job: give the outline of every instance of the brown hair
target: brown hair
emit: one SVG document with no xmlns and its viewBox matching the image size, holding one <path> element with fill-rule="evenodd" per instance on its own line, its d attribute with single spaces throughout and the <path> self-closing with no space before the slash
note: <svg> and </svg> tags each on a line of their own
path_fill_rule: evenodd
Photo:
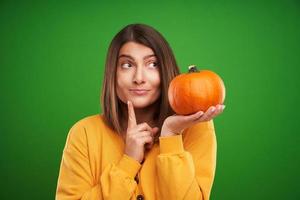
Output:
<svg viewBox="0 0 300 200">
<path fill-rule="evenodd" d="M 160 33 L 150 26 L 143 24 L 129 24 L 117 33 L 111 42 L 108 51 L 106 59 L 104 78 L 103 82 L 101 100 L 101 105 L 103 109 L 103 115 L 106 122 L 112 129 L 119 133 L 124 131 L 120 123 L 122 118 L 121 107 L 122 102 L 118 99 L 116 92 L 116 71 L 119 51 L 123 44 L 127 42 L 132 41 L 146 46 L 152 49 L 157 57 L 160 75 L 161 85 L 161 94 L 158 100 L 158 108 L 155 117 L 158 123 L 158 127 L 161 128 L 165 119 L 166 118 L 174 113 L 168 102 L 168 89 L 170 81 L 177 75 L 179 74 L 179 69 L 172 51 L 168 43 Z"/>
</svg>

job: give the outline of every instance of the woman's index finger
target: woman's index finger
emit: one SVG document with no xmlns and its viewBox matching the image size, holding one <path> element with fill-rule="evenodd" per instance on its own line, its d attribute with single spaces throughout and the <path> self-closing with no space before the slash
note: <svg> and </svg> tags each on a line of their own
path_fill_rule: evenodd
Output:
<svg viewBox="0 0 300 200">
<path fill-rule="evenodd" d="M 131 101 L 129 101 L 127 102 L 128 108 L 128 128 L 132 128 L 137 125 L 136 120 L 136 118 L 133 105 Z"/>
</svg>

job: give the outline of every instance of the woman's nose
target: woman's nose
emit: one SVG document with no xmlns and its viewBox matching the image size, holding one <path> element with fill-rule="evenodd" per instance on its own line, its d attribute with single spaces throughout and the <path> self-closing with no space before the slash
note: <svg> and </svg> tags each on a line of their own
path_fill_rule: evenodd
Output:
<svg viewBox="0 0 300 200">
<path fill-rule="evenodd" d="M 134 75 L 133 80 L 135 83 L 140 84 L 145 82 L 144 78 L 145 78 L 143 70 L 143 67 L 142 66 L 138 66 L 136 69 L 136 71 Z"/>
</svg>

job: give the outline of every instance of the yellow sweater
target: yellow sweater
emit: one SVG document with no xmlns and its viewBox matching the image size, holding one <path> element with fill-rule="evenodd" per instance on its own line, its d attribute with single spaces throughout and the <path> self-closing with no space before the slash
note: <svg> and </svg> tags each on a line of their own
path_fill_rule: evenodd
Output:
<svg viewBox="0 0 300 200">
<path fill-rule="evenodd" d="M 187 129 L 180 135 L 159 138 L 159 143 L 155 144 L 150 151 L 146 153 L 144 162 L 141 164 L 132 158 L 124 154 L 124 143 L 120 136 L 106 125 L 103 120 L 103 115 L 94 115 L 85 118 L 77 122 L 70 130 L 68 134 L 62 157 L 57 185 L 56 196 L 56 200 L 73 200 L 77 199 L 96 200 L 104 199 L 117 200 L 131 200 L 135 199 L 158 200 L 182 200 L 180 199 L 192 200 L 201 199 L 208 200 L 213 183 L 216 164 L 216 153 L 217 147 L 213 121 L 199 123 Z"/>
</svg>

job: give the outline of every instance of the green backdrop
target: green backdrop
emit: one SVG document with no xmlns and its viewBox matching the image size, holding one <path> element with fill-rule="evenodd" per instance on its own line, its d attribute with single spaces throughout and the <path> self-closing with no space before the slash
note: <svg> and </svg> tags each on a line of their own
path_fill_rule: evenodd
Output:
<svg viewBox="0 0 300 200">
<path fill-rule="evenodd" d="M 195 64 L 204 69 L 210 69 L 218 73 L 224 80 L 226 87 L 226 108 L 223 114 L 215 119 L 215 125 L 218 143 L 218 154 L 216 175 L 211 197 L 212 200 L 300 199 L 299 180 L 300 170 L 299 103 L 300 28 L 300 2 L 296 0 L 268 1 L 171 1 L 167 2 L 153 1 L 108 1 L 104 2 L 72 1 L 19 1 L 0 1 L 0 45 L 1 127 L 0 131 L 1 165 L 1 188 L 0 199 L 54 199 L 60 160 L 68 131 L 75 122 L 87 116 L 101 112 L 99 102 L 106 52 L 111 39 L 121 28 L 130 23 L 145 23 L 154 27 L 164 35 L 173 49 L 182 72 L 186 72 L 188 64 Z"/>
</svg>

